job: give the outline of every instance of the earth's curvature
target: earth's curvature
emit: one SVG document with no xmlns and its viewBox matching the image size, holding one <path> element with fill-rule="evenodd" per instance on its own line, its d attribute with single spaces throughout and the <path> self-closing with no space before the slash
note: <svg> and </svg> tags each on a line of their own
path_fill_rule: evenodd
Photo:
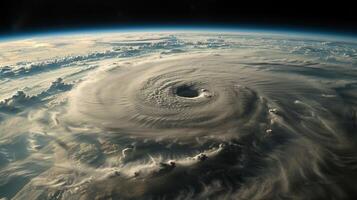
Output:
<svg viewBox="0 0 357 200">
<path fill-rule="evenodd" d="M 275 200 L 280 199 L 353 199 L 357 194 L 357 42 L 348 38 L 287 33 L 198 31 L 144 32 L 110 32 L 106 31 L 37 36 L 0 41 L 0 199 L 209 199 Z"/>
</svg>

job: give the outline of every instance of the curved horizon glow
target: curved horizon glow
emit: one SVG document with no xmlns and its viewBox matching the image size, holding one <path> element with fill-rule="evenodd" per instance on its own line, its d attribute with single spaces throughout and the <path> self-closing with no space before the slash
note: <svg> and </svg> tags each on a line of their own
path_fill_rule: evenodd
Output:
<svg viewBox="0 0 357 200">
<path fill-rule="evenodd" d="M 116 33 L 120 32 L 125 33 L 134 32 L 132 33 L 141 32 L 211 32 L 215 33 L 219 32 L 226 33 L 244 33 L 265 34 L 269 34 L 289 36 L 307 37 L 307 36 L 320 39 L 325 38 L 355 42 L 357 41 L 357 33 L 335 31 L 328 29 L 324 29 L 318 28 L 314 29 L 310 28 L 303 28 L 295 26 L 287 27 L 288 26 L 279 27 L 275 26 L 253 25 L 234 25 L 230 24 L 222 25 L 180 25 L 164 25 L 155 24 L 151 25 L 144 25 L 100 26 L 69 27 L 63 28 L 51 28 L 43 30 L 35 29 L 28 31 L 0 33 L 0 41 L 6 41 L 31 38 L 36 37 L 42 37 L 55 36 L 59 34 L 69 35 L 70 34 L 85 34 L 100 33 L 98 34 L 115 32 Z"/>
</svg>

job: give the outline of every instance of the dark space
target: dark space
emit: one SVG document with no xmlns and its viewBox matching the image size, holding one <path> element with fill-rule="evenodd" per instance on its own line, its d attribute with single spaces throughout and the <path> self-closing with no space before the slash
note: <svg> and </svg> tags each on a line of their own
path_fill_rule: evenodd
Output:
<svg viewBox="0 0 357 200">
<path fill-rule="evenodd" d="M 1 33 L 14 33 L 26 31 L 49 29 L 74 28 L 108 26 L 127 26 L 158 25 L 193 25 L 197 26 L 204 25 L 234 25 L 260 27 L 287 28 L 308 29 L 357 34 L 357 16 L 354 3 L 342 2 L 320 2 L 297 1 L 275 2 L 267 1 L 263 2 L 255 1 L 232 1 L 206 0 L 152 1 L 125 0 L 109 1 L 88 0 L 84 1 L 77 0 L 65 1 L 31 0 L 15 0 L 13 1 L 2 1 L 0 7 L 1 18 L 0 29 Z"/>
</svg>

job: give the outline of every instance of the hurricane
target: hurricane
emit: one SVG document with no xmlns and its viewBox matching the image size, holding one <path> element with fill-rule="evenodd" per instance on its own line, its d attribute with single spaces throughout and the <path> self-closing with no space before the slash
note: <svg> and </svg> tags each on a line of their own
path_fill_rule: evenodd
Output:
<svg viewBox="0 0 357 200">
<path fill-rule="evenodd" d="M 30 42 L 53 46 L 54 54 L 60 53 L 61 58 L 46 55 L 45 61 L 24 66 L 20 63 L 8 63 L 0 69 L 1 82 L 9 88 L 17 88 L 15 84 L 35 83 L 3 100 L 0 104 L 0 129 L 2 133 L 0 143 L 0 196 L 13 199 L 247 199 L 353 199 L 357 194 L 357 148 L 356 144 L 357 116 L 357 43 L 336 41 L 330 38 L 296 37 L 280 35 L 241 33 L 112 33 L 101 35 L 88 35 L 59 39 L 58 44 L 47 38 L 35 38 Z M 4 95 L 15 89 L 3 89 Z M 44 84 L 53 79 L 49 87 Z M 11 42 L 2 44 L 10 46 Z"/>
</svg>

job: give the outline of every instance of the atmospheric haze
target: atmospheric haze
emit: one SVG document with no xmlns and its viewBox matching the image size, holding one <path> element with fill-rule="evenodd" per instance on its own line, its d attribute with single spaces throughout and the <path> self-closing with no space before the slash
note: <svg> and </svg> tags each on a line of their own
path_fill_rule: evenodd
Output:
<svg viewBox="0 0 357 200">
<path fill-rule="evenodd" d="M 318 37 L 310 35 L 296 36 L 284 32 L 278 34 L 239 32 L 174 32 L 89 32 L 14 39 L 0 42 L 0 198 L 9 199 L 245 199 L 351 199 L 357 196 L 357 67 L 357 43 L 332 37 Z"/>
</svg>

